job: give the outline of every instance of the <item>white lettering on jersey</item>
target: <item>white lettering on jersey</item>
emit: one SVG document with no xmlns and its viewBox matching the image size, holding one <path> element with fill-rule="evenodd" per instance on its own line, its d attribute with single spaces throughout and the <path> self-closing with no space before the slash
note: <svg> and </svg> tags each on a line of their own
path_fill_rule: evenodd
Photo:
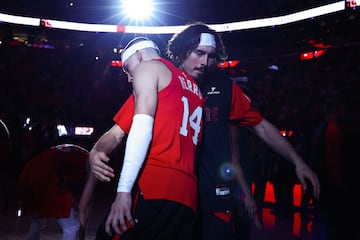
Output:
<svg viewBox="0 0 360 240">
<path fill-rule="evenodd" d="M 202 95 L 200 90 L 197 84 L 186 78 L 185 74 L 183 72 L 183 76 L 178 76 L 179 79 L 181 83 L 183 89 L 187 90 L 193 93 L 201 99 L 202 99 Z"/>
</svg>

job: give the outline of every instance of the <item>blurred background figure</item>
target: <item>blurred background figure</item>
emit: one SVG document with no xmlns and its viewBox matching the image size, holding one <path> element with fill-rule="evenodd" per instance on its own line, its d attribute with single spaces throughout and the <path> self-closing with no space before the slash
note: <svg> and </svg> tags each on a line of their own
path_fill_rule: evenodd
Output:
<svg viewBox="0 0 360 240">
<path fill-rule="evenodd" d="M 40 240 L 41 231 L 46 227 L 48 219 L 55 219 L 60 226 L 63 232 L 62 240 L 76 240 L 80 229 L 80 225 L 76 215 L 76 203 L 72 191 L 77 182 L 85 180 L 87 175 L 87 167 L 88 151 L 78 145 L 70 144 L 60 144 L 44 151 L 34 157 L 25 165 L 20 174 L 19 185 L 21 205 L 24 216 L 30 216 L 31 222 L 27 237 L 27 240 Z"/>
<path fill-rule="evenodd" d="M 324 104 L 324 117 L 315 130 L 313 134 L 311 156 L 313 167 L 317 170 L 322 188 L 320 198 L 315 204 L 317 229 L 321 232 L 321 236 L 325 239 L 329 240 L 336 239 L 346 239 L 346 234 L 350 233 L 346 230 L 347 220 L 346 213 L 348 210 L 347 203 L 348 195 L 346 192 L 344 169 L 344 131 L 341 125 L 344 115 L 344 104 L 339 100 L 335 98 L 328 98 Z"/>
</svg>

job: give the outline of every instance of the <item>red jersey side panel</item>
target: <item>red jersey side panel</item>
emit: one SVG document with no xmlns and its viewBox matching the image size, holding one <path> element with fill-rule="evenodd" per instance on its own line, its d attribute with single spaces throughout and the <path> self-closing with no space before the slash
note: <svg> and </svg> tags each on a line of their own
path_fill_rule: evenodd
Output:
<svg viewBox="0 0 360 240">
<path fill-rule="evenodd" d="M 231 103 L 230 116 L 230 120 L 241 120 L 240 123 L 241 126 L 254 126 L 261 122 L 263 119 L 259 112 L 252 108 L 251 103 L 250 105 L 250 100 L 236 83 L 232 83 L 232 96 Z"/>
<path fill-rule="evenodd" d="M 132 119 L 134 115 L 134 107 L 135 109 L 134 96 L 132 95 L 131 94 L 113 118 L 114 122 L 116 122 L 124 132 L 129 133 L 132 122 Z"/>
</svg>

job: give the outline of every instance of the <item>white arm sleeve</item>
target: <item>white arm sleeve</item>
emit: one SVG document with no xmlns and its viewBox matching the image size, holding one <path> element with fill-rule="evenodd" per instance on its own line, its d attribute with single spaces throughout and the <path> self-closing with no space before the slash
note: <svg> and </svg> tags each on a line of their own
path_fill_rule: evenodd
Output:
<svg viewBox="0 0 360 240">
<path fill-rule="evenodd" d="M 152 138 L 153 126 L 154 119 L 152 116 L 144 114 L 134 114 L 133 121 L 129 133 L 126 144 L 124 159 L 124 161 L 119 180 L 117 190 L 117 192 L 131 192 L 131 190 L 144 161 Z"/>
</svg>

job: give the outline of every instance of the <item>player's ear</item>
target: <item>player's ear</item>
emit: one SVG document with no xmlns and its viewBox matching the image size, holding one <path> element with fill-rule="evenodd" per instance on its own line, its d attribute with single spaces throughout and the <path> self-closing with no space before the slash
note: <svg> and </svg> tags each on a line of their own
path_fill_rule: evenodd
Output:
<svg viewBox="0 0 360 240">
<path fill-rule="evenodd" d="M 142 60 L 142 52 L 139 50 L 137 50 L 136 53 L 137 58 L 140 63 Z"/>
</svg>

